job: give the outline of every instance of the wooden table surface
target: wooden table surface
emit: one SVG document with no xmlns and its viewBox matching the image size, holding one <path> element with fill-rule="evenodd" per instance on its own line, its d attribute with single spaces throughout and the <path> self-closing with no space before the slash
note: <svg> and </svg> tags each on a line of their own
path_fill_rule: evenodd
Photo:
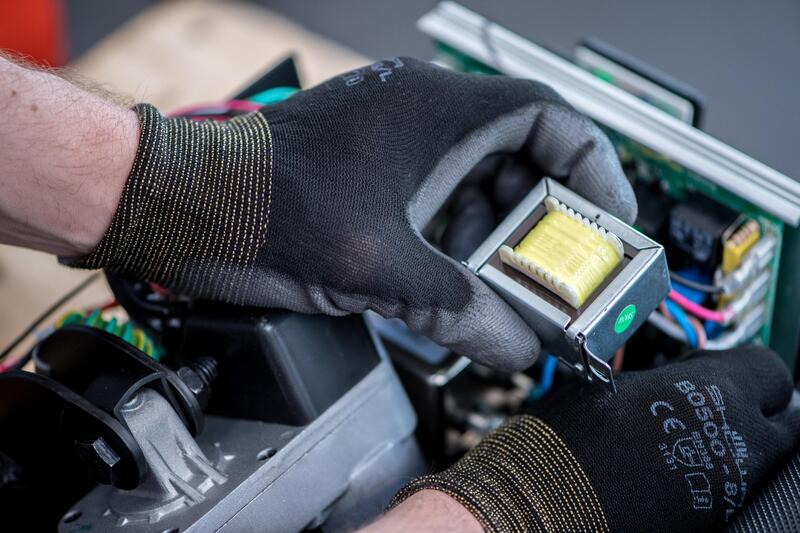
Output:
<svg viewBox="0 0 800 533">
<path fill-rule="evenodd" d="M 72 66 L 80 76 L 98 83 L 110 91 L 152 103 L 165 112 L 190 104 L 223 100 L 290 54 L 295 56 L 304 86 L 314 85 L 333 75 L 367 63 L 368 59 L 338 44 L 310 32 L 288 19 L 257 5 L 228 1 L 203 1 L 182 0 L 159 3 L 141 13 L 74 62 Z M 0 245 L 0 349 L 27 326 L 30 321 L 90 273 L 60 266 L 54 257 L 37 252 Z M 111 295 L 101 279 L 63 309 L 82 308 L 104 302 Z"/>
</svg>

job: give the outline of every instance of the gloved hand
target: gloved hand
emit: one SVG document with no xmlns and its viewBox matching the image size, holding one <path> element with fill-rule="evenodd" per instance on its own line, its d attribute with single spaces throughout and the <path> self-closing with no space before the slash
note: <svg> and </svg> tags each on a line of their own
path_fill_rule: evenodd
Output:
<svg viewBox="0 0 800 533">
<path fill-rule="evenodd" d="M 152 106 L 137 105 L 141 128 L 139 151 L 112 224 L 96 249 L 71 265 L 112 271 L 151 280 L 181 293 L 233 303 L 339 315 L 371 309 L 387 317 L 401 317 L 410 328 L 480 362 L 500 369 L 515 370 L 531 365 L 540 350 L 534 333 L 504 302 L 461 265 L 432 248 L 419 233 L 467 171 L 489 153 L 522 151 L 553 177 L 566 177 L 568 186 L 630 223 L 636 216 L 635 198 L 608 140 L 590 120 L 576 112 L 548 87 L 534 82 L 495 76 L 458 74 L 415 59 L 395 58 L 344 74 L 259 112 L 218 123 L 162 118 Z"/>
<path fill-rule="evenodd" d="M 413 481 L 395 496 L 394 506 L 421 489 L 436 489 L 452 495 L 490 531 L 703 531 L 720 529 L 747 500 L 800 446 L 800 405 L 790 405 L 793 389 L 789 372 L 777 356 L 762 347 L 744 347 L 725 352 L 702 352 L 687 360 L 648 371 L 622 373 L 618 380 L 618 395 L 600 387 L 582 384 L 565 385 L 537 405 L 532 414 L 510 419 L 447 471 Z"/>
</svg>

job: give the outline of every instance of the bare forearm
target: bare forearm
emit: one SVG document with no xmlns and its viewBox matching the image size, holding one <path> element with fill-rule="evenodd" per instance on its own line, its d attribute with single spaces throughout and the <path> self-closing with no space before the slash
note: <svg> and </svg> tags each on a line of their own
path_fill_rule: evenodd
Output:
<svg viewBox="0 0 800 533">
<path fill-rule="evenodd" d="M 398 533 L 410 531 L 421 532 L 444 532 L 477 533 L 484 531 L 477 519 L 470 514 L 462 505 L 445 493 L 432 490 L 423 490 L 413 495 L 377 521 L 361 530 L 360 533 Z"/>
<path fill-rule="evenodd" d="M 0 56 L 0 242 L 28 247 L 64 256 L 74 256 L 86 253 L 97 243 L 110 223 L 135 155 L 138 141 L 138 122 L 133 111 L 73 85 L 52 73 L 23 67 Z"/>
</svg>

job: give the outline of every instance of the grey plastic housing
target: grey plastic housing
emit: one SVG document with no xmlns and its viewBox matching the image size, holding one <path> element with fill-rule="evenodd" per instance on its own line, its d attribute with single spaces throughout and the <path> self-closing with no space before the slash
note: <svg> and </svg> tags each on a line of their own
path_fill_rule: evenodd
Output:
<svg viewBox="0 0 800 533">
<path fill-rule="evenodd" d="M 131 492 L 99 485 L 77 502 L 65 517 L 78 516 L 59 523 L 59 531 L 124 531 L 129 533 L 174 531 L 187 532 L 231 531 L 236 532 L 285 532 L 317 527 L 326 532 L 355 530 L 381 513 L 393 495 L 403 484 L 427 470 L 414 435 L 416 415 L 380 341 L 373 330 L 368 328 L 382 360 L 369 373 L 307 426 L 299 426 L 208 416 L 205 429 L 197 438 L 195 451 L 159 417 L 160 423 L 145 425 L 149 442 L 172 442 L 187 454 L 160 477 L 170 476 L 177 490 L 169 491 L 167 505 L 153 504 L 153 486 L 146 483 Z M 185 470 L 183 462 L 205 466 L 184 479 L 171 473 Z M 198 475 L 215 477 L 216 483 L 212 486 L 206 481 L 195 482 Z M 200 491 L 186 485 L 200 486 Z"/>
<path fill-rule="evenodd" d="M 667 295 L 670 285 L 665 253 L 662 246 L 550 178 L 544 178 L 503 221 L 466 262 L 466 266 L 513 307 L 540 337 L 544 351 L 558 356 L 561 360 L 590 381 L 598 380 L 614 388 L 612 372 L 607 362 L 613 355 L 647 319 L 649 315 Z M 550 195 L 618 237 L 623 243 L 624 259 L 580 308 L 575 309 L 546 288 L 500 260 L 498 250 L 504 244 L 513 248 L 546 212 L 544 201 Z"/>
</svg>

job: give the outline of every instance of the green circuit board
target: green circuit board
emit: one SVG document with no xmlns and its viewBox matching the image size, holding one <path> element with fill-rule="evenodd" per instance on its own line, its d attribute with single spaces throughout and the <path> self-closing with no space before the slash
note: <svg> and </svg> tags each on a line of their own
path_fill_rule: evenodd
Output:
<svg viewBox="0 0 800 533">
<path fill-rule="evenodd" d="M 698 193 L 758 222 L 763 234 L 770 233 L 776 235 L 777 245 L 769 267 L 771 273 L 770 284 L 765 300 L 767 314 L 765 322 L 754 339 L 775 349 L 791 369 L 795 370 L 800 343 L 800 278 L 795 271 L 800 262 L 800 230 L 786 225 L 774 216 L 721 186 L 709 181 L 656 152 L 605 126 L 600 124 L 613 143 L 624 166 L 635 167 L 636 172 L 628 175 L 632 181 L 659 182 L 663 193 L 676 200 Z M 436 43 L 436 61 L 458 71 L 498 74 L 497 71 L 443 43 Z"/>
<path fill-rule="evenodd" d="M 646 182 L 659 181 L 663 192 L 676 200 L 681 200 L 695 193 L 699 193 L 739 213 L 750 217 L 758 221 L 763 233 L 773 233 L 777 239 L 777 246 L 769 267 L 772 273 L 769 290 L 766 297 L 767 317 L 757 336 L 765 346 L 770 344 L 773 318 L 780 266 L 781 248 L 784 230 L 783 222 L 723 188 L 700 177 L 683 167 L 640 144 L 635 142 L 613 130 L 602 127 L 616 148 L 622 164 L 628 166 L 635 161 L 637 172 L 633 177 L 633 181 L 640 180 Z"/>
</svg>

